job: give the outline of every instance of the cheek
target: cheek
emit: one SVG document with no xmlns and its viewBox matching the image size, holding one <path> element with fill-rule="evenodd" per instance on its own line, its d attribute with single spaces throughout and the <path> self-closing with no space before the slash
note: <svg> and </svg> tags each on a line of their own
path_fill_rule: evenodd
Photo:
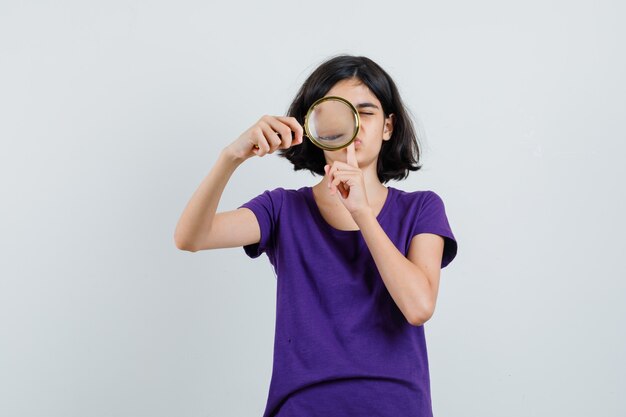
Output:
<svg viewBox="0 0 626 417">
<path fill-rule="evenodd" d="M 359 132 L 364 135 L 374 135 L 382 137 L 382 134 L 384 129 L 384 125 L 382 121 L 374 120 L 363 120 L 362 118 L 361 122 Z"/>
</svg>

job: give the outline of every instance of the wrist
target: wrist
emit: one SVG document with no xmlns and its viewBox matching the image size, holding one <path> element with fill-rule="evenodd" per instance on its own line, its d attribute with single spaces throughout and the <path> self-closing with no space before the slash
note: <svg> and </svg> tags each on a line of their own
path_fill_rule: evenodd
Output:
<svg viewBox="0 0 626 417">
<path fill-rule="evenodd" d="M 238 157 L 236 153 L 232 152 L 229 146 L 223 148 L 221 152 L 220 157 L 229 163 L 232 164 L 238 165 L 244 162 L 246 159 L 239 156 Z"/>
<path fill-rule="evenodd" d="M 373 211 L 371 207 L 368 206 L 356 211 L 355 211 L 351 213 L 352 216 L 354 221 L 358 224 L 363 221 L 368 219 L 375 218 Z"/>
</svg>

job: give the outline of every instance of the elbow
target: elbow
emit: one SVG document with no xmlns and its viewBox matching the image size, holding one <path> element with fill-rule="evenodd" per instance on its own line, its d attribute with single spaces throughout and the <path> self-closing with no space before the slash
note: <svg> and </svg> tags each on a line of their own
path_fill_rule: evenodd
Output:
<svg viewBox="0 0 626 417">
<path fill-rule="evenodd" d="M 174 237 L 174 243 L 177 249 L 184 251 L 192 252 L 196 252 L 197 250 L 187 241 L 182 239 L 176 235 Z"/>
<path fill-rule="evenodd" d="M 422 326 L 428 320 L 425 320 L 421 318 L 412 317 L 407 319 L 408 323 L 412 326 L 417 327 Z"/>
<path fill-rule="evenodd" d="M 429 308 L 422 311 L 415 312 L 407 317 L 407 321 L 413 326 L 418 327 L 424 325 L 433 315 L 435 309 Z"/>
</svg>

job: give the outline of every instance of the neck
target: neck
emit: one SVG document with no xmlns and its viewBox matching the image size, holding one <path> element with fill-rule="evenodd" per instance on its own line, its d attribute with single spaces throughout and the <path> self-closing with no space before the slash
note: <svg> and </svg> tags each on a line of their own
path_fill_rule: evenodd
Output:
<svg viewBox="0 0 626 417">
<path fill-rule="evenodd" d="M 364 180 L 366 191 L 369 195 L 375 194 L 379 192 L 384 191 L 384 186 L 379 179 L 377 175 L 376 164 L 377 163 L 373 163 L 361 169 L 363 173 Z"/>
</svg>

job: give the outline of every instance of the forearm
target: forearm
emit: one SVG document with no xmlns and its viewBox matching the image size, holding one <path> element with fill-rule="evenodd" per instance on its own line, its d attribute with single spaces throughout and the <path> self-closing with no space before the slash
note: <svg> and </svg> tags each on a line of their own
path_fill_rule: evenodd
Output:
<svg viewBox="0 0 626 417">
<path fill-rule="evenodd" d="M 367 210 L 353 217 L 359 227 L 380 274 L 388 291 L 399 308 L 409 322 L 415 325 L 420 325 L 431 317 L 433 301 L 430 284 L 426 276 L 419 267 L 406 258 L 397 248 L 382 228 L 371 210 Z"/>
<path fill-rule="evenodd" d="M 209 232 L 214 217 L 223 192 L 230 178 L 236 169 L 243 161 L 232 156 L 232 154 L 225 149 L 221 151 L 215 164 L 194 193 L 185 208 L 178 222 L 175 230 L 174 237 L 177 247 L 181 248 L 188 248 L 193 247 L 194 243 L 199 235 Z"/>
</svg>

